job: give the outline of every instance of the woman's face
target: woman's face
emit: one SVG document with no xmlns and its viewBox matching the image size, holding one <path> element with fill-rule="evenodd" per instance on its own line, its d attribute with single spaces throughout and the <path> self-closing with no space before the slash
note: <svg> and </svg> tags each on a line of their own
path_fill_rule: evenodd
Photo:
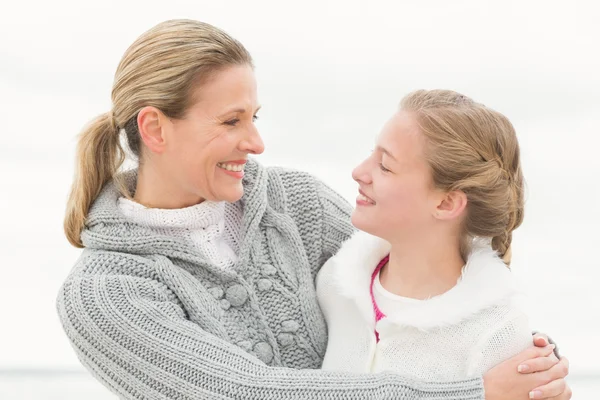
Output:
<svg viewBox="0 0 600 400">
<path fill-rule="evenodd" d="M 255 125 L 256 115 L 259 108 L 256 83 L 253 70 L 249 65 L 229 67 L 217 73 L 202 84 L 195 93 L 195 101 L 182 119 L 169 119 L 164 126 L 165 147 L 161 154 L 161 168 L 167 171 L 163 175 L 171 179 L 183 201 L 192 204 L 205 199 L 209 200 L 235 202 L 243 196 L 242 179 L 244 175 L 244 167 L 249 154 L 261 154 L 264 150 L 264 145 Z"/>
<path fill-rule="evenodd" d="M 401 110 L 387 122 L 377 140 L 375 149 L 370 156 L 353 170 L 353 178 L 359 185 L 359 195 L 356 202 L 357 206 L 352 215 L 352 223 L 359 229 L 388 240 L 399 235 L 422 232 L 429 228 L 434 222 L 433 214 L 439 201 L 439 194 L 434 185 L 430 168 L 425 157 L 425 139 L 412 115 Z"/>
</svg>

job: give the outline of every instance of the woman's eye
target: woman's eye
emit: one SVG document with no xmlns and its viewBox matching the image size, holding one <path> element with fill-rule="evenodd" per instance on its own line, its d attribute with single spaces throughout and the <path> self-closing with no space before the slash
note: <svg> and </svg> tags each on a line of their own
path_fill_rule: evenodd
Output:
<svg viewBox="0 0 600 400">
<path fill-rule="evenodd" d="M 224 122 L 224 124 L 231 126 L 236 126 L 236 124 L 241 120 L 237 118 L 236 118 Z M 254 123 L 257 119 L 258 121 L 258 116 L 256 115 L 255 114 L 252 118 L 252 119 Z"/>
<path fill-rule="evenodd" d="M 224 124 L 232 126 L 235 126 L 239 121 L 240 120 L 236 118 L 236 119 L 229 120 L 224 122 Z"/>
</svg>

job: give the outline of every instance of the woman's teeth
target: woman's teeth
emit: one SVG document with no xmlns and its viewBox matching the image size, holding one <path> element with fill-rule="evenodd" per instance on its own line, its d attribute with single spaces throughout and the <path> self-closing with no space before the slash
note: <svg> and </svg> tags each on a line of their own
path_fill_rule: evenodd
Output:
<svg viewBox="0 0 600 400">
<path fill-rule="evenodd" d="M 223 163 L 219 163 L 216 165 L 220 168 L 228 170 L 228 171 L 239 172 L 243 171 L 244 169 L 245 164 L 231 164 Z"/>
</svg>

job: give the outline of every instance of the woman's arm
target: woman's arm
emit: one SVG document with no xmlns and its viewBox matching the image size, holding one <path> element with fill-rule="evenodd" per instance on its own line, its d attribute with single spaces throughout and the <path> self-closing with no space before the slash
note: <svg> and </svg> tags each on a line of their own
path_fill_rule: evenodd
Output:
<svg viewBox="0 0 600 400">
<path fill-rule="evenodd" d="M 123 399 L 245 399 L 383 399 L 402 398 L 407 400 L 418 399 L 483 399 L 483 384 L 480 378 L 454 383 L 428 383 L 411 381 L 389 373 L 361 375 L 310 370 L 298 370 L 268 366 L 236 346 L 210 334 L 189 320 L 174 293 L 161 281 L 142 276 L 88 273 L 80 269 L 68 278 L 60 290 L 57 306 L 62 324 L 82 363 L 107 387 Z M 108 260 L 106 256 L 92 254 L 85 258 L 91 271 L 108 270 Z M 157 259 L 157 270 L 165 270 L 168 260 Z"/>
<path fill-rule="evenodd" d="M 280 167 L 269 167 L 270 183 L 273 193 L 277 193 L 276 200 L 285 202 L 285 209 L 295 222 L 302 239 L 311 268 L 311 272 L 314 279 L 324 263 L 338 251 L 342 243 L 350 238 L 356 230 L 351 223 L 352 206 L 339 194 L 320 180 L 309 173 Z"/>
<path fill-rule="evenodd" d="M 323 247 L 322 251 L 323 263 L 329 258 L 336 254 L 342 243 L 350 238 L 356 230 L 351 223 L 352 207 L 343 197 L 321 181 L 316 180 L 316 187 L 319 200 L 322 208 L 323 222 Z"/>
<path fill-rule="evenodd" d="M 564 378 L 568 375 L 569 367 L 568 360 L 563 357 L 557 364 L 554 352 L 554 344 L 544 347 L 532 347 L 501 363 L 484 374 L 485 400 L 499 400 L 510 399 L 517 400 L 534 399 L 567 400 L 571 399 L 572 393 Z M 516 373 L 522 365 L 527 365 L 529 369 L 520 373 Z M 542 341 L 534 340 L 537 346 L 543 345 Z"/>
</svg>

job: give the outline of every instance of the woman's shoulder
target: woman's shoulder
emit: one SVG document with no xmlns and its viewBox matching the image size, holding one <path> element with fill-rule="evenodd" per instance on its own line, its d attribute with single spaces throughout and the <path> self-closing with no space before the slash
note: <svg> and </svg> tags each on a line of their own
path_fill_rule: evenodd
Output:
<svg viewBox="0 0 600 400">
<path fill-rule="evenodd" d="M 274 208 L 280 211 L 284 208 L 325 208 L 331 204 L 347 213 L 352 208 L 345 199 L 321 179 L 311 173 L 292 168 L 280 166 L 264 166 L 253 158 L 249 158 L 246 168 L 246 174 L 244 180 L 245 188 L 254 192 L 259 188 L 266 188 L 267 200 Z"/>
<path fill-rule="evenodd" d="M 345 214 L 349 217 L 352 208 L 348 202 L 335 190 L 321 179 L 313 174 L 308 172 L 285 167 L 275 166 L 266 167 L 269 179 L 268 191 L 270 200 L 279 199 L 284 196 L 287 207 L 306 209 L 314 208 L 325 209 L 334 209 Z"/>
<path fill-rule="evenodd" d="M 308 172 L 290 168 L 278 166 L 270 166 L 265 168 L 267 172 L 269 187 L 273 187 L 280 186 L 285 189 L 286 193 L 297 195 L 297 194 L 302 193 L 309 195 L 316 195 L 319 180 L 315 176 Z"/>
<path fill-rule="evenodd" d="M 316 199 L 317 195 L 317 187 L 316 178 L 307 172 L 279 166 L 265 166 L 260 163 L 254 158 L 249 158 L 245 169 L 244 184 L 244 200 L 247 202 L 252 199 L 264 199 L 276 211 L 283 212 L 290 207 L 301 207 Z"/>
</svg>

